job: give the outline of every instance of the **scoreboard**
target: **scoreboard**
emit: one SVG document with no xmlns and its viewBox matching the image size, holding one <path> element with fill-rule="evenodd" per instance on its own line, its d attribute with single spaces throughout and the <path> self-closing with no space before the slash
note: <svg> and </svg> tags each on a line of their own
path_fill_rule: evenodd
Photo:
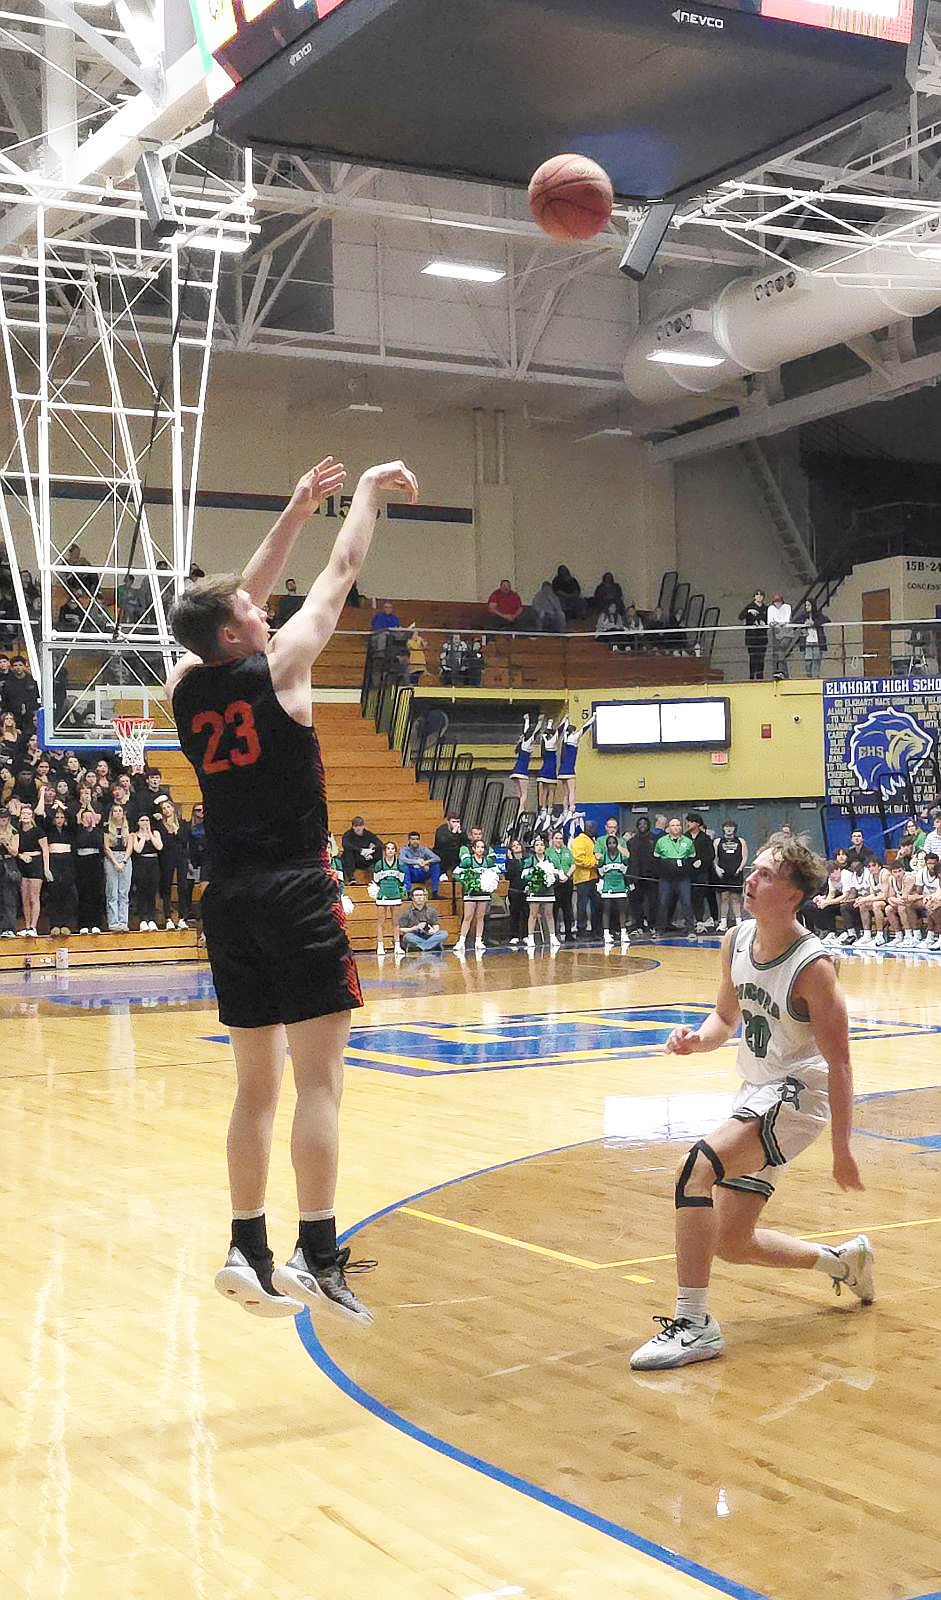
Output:
<svg viewBox="0 0 941 1600">
<path fill-rule="evenodd" d="M 344 5 L 355 5 L 356 0 L 190 0 L 198 40 L 202 49 L 212 98 L 218 99 Z M 832 5 L 820 0 L 711 0 L 716 9 L 735 11 L 824 30 L 902 44 L 912 42 L 915 0 L 859 0 L 855 7 Z M 628 9 L 632 0 L 622 0 Z"/>
<path fill-rule="evenodd" d="M 575 150 L 604 166 L 620 200 L 680 202 L 870 110 L 906 102 L 915 78 L 928 0 L 859 0 L 847 7 L 816 0 L 191 0 L 219 126 L 234 142 L 313 157 L 523 186 L 540 163 L 557 151 Z"/>
<path fill-rule="evenodd" d="M 190 0 L 197 39 L 202 50 L 212 99 L 217 99 L 261 67 L 348 0 Z"/>
</svg>

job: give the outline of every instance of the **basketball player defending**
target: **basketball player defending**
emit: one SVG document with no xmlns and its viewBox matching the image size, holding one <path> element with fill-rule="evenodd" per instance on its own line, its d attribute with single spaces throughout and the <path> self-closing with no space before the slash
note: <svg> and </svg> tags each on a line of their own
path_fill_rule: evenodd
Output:
<svg viewBox="0 0 941 1600">
<path fill-rule="evenodd" d="M 697 1029 L 677 1027 L 668 1038 L 666 1052 L 683 1056 L 715 1050 L 726 1043 L 742 1021 L 737 1063 L 743 1081 L 735 1097 L 731 1119 L 693 1146 L 678 1173 L 675 1194 L 678 1293 L 674 1317 L 655 1317 L 662 1330 L 632 1354 L 631 1367 L 640 1370 L 660 1370 L 712 1359 L 724 1353 L 720 1324 L 707 1312 L 707 1297 L 712 1259 L 779 1268 L 818 1270 L 833 1280 L 838 1294 L 843 1283 L 866 1305 L 874 1299 L 873 1250 L 863 1234 L 833 1249 L 756 1226 L 774 1187 L 773 1179 L 830 1124 L 834 1179 L 841 1189 L 863 1189 L 850 1145 L 853 1092 L 846 1007 L 833 964 L 822 943 L 796 920 L 797 907 L 817 889 L 826 869 L 802 839 L 775 835 L 759 854 L 746 881 L 745 906 L 754 919 L 730 930 L 723 941 L 721 982 L 715 1009 Z"/>
<path fill-rule="evenodd" d="M 218 1290 L 260 1317 L 281 1317 L 325 1308 L 362 1325 L 373 1319 L 344 1279 L 350 1252 L 337 1249 L 334 1209 L 344 1048 L 349 1035 L 351 1010 L 363 1004 L 335 875 L 330 868 L 324 775 L 311 713 L 311 668 L 336 627 L 345 598 L 365 559 L 385 495 L 397 490 L 416 501 L 417 481 L 401 461 L 371 468 L 361 477 L 329 560 L 299 610 L 270 638 L 264 609 L 303 527 L 322 501 L 346 481 L 343 466 L 329 456 L 300 479 L 286 508 L 241 575 L 207 576 L 186 589 L 172 612 L 171 627 L 185 654 L 167 684 L 183 752 L 196 770 L 204 802 L 211 877 L 203 902 L 204 927 L 221 1020 L 230 1030 L 237 1071 L 237 1093 L 229 1127 L 227 1150 L 233 1217 L 229 1257 L 215 1279 Z M 267 1240 L 264 1204 L 273 1126 L 288 1045 L 297 1093 L 291 1141 L 300 1215 L 298 1245 L 287 1266 L 275 1268 Z"/>
</svg>

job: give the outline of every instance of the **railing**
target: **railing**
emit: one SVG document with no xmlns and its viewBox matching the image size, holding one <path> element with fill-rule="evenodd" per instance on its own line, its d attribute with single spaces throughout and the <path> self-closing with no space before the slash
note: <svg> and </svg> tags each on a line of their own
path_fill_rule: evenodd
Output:
<svg viewBox="0 0 941 1600">
<path fill-rule="evenodd" d="M 747 630 L 743 624 L 717 625 L 713 608 L 705 609 L 697 629 L 655 625 L 635 635 L 492 633 L 483 638 L 481 660 L 470 665 L 441 654 L 441 645 L 454 636 L 442 630 L 422 629 L 427 666 L 416 675 L 393 641 L 378 665 L 363 635 L 343 635 L 360 641 L 361 704 L 366 715 L 378 718 L 387 733 L 397 687 L 506 689 L 514 692 L 678 683 L 732 682 L 754 677 L 787 677 L 842 678 L 899 675 L 933 677 L 941 672 L 941 617 L 821 623 L 825 645 L 819 663 L 808 647 L 805 623 L 794 621 L 779 630 Z"/>
</svg>

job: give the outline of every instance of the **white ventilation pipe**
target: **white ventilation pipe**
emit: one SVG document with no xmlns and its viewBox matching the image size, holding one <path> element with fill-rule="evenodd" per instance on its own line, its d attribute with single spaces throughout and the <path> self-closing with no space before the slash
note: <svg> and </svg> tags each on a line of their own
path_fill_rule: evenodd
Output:
<svg viewBox="0 0 941 1600">
<path fill-rule="evenodd" d="M 763 372 L 836 344 L 848 342 L 900 320 L 925 315 L 941 306 L 941 228 L 934 219 L 919 230 L 925 242 L 902 250 L 876 247 L 852 261 L 828 248 L 806 256 L 799 272 L 784 265 L 759 277 L 738 277 L 716 296 L 700 306 L 690 306 L 643 326 L 628 347 L 623 369 L 626 386 L 634 397 L 649 405 L 663 404 L 681 393 L 707 393 L 747 373 Z M 720 358 L 714 366 L 676 365 L 648 359 L 651 353 L 672 349 Z M 844 275 L 814 276 L 810 273 L 841 259 Z M 881 283 L 853 282 L 853 270 L 882 279 Z"/>
</svg>

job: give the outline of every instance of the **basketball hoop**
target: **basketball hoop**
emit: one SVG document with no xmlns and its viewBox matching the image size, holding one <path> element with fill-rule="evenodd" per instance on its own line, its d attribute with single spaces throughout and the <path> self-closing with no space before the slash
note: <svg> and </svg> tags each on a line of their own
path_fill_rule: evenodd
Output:
<svg viewBox="0 0 941 1600">
<path fill-rule="evenodd" d="M 123 764 L 130 767 L 143 767 L 145 763 L 145 744 L 154 727 L 153 718 L 135 717 L 112 718 L 112 725 L 119 744 Z"/>
</svg>

